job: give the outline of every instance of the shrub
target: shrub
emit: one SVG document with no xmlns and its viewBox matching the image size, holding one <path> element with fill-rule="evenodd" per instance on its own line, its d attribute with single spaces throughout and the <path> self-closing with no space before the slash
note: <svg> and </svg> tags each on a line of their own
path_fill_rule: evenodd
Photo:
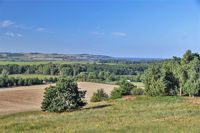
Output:
<svg viewBox="0 0 200 133">
<path fill-rule="evenodd" d="M 123 91 L 122 90 L 122 95 L 130 95 L 131 94 L 131 90 L 136 87 L 136 85 L 135 87 L 132 83 L 125 80 L 124 80 L 119 83 L 120 87 Z"/>
<path fill-rule="evenodd" d="M 71 79 L 61 78 L 54 87 L 52 86 L 48 88 L 46 88 L 44 94 L 44 98 L 42 102 L 42 107 L 41 107 L 43 111 L 54 112 L 58 112 L 71 111 L 79 108 L 85 105 L 86 104 L 83 100 L 83 99 L 85 96 L 86 91 L 80 91 L 75 81 Z"/>
<path fill-rule="evenodd" d="M 121 98 L 123 95 L 123 89 L 119 87 L 120 88 L 114 88 L 111 92 L 111 98 L 114 99 Z"/>
<path fill-rule="evenodd" d="M 131 94 L 134 95 L 143 95 L 144 94 L 144 90 L 141 88 L 134 88 L 131 90 Z"/>
<path fill-rule="evenodd" d="M 92 97 L 90 101 L 93 102 L 98 102 L 102 101 L 107 100 L 109 96 L 107 96 L 109 95 L 104 92 L 104 89 L 98 89 L 97 92 L 94 92 Z"/>
</svg>

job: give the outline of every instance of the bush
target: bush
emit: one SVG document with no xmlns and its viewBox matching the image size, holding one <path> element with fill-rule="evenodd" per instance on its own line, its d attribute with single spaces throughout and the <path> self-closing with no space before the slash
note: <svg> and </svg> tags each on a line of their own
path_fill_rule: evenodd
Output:
<svg viewBox="0 0 200 133">
<path fill-rule="evenodd" d="M 122 95 L 130 95 L 131 94 L 131 90 L 134 88 L 136 88 L 136 86 L 134 86 L 131 82 L 124 80 L 119 83 L 120 87 L 123 91 L 122 90 Z"/>
<path fill-rule="evenodd" d="M 144 90 L 141 88 L 133 88 L 131 91 L 131 95 L 143 95 L 144 94 Z"/>
<path fill-rule="evenodd" d="M 42 107 L 41 107 L 43 111 L 54 112 L 58 112 L 71 111 L 79 108 L 85 105 L 86 104 L 83 100 L 83 99 L 85 96 L 86 91 L 79 91 L 79 89 L 76 82 L 75 81 L 71 79 L 62 78 L 57 82 L 56 86 L 52 86 L 48 88 L 46 88 L 44 94 L 44 98 L 42 102 Z"/>
<path fill-rule="evenodd" d="M 114 99 L 121 98 L 123 95 L 123 89 L 119 87 L 120 88 L 114 88 L 111 92 L 111 98 Z"/>
<path fill-rule="evenodd" d="M 104 92 L 104 89 L 98 89 L 97 92 L 94 92 L 92 97 L 90 101 L 93 102 L 98 102 L 102 101 L 107 100 L 109 96 L 107 96 L 109 95 Z"/>
</svg>

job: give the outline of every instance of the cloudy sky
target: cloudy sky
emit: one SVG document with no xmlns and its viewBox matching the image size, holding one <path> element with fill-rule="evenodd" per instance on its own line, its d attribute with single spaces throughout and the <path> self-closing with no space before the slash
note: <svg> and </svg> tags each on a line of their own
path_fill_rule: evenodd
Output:
<svg viewBox="0 0 200 133">
<path fill-rule="evenodd" d="M 73 1 L 67 0 L 45 0 L 41 1 L 37 0 L 28 1 L 24 0 L 0 0 L 0 52 L 32 52 L 55 53 L 78 53 L 99 54 L 124 57 L 155 57 L 164 58 L 174 56 L 181 56 L 186 49 L 190 49 L 196 52 L 200 52 L 200 3 L 196 0 L 113 0 L 77 0 Z"/>
</svg>

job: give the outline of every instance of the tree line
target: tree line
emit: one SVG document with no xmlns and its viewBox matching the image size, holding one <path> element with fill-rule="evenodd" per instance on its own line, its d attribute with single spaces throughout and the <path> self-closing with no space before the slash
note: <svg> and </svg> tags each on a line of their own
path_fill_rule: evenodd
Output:
<svg viewBox="0 0 200 133">
<path fill-rule="evenodd" d="M 94 63 L 90 63 L 84 64 L 79 63 L 63 64 L 48 63 L 46 64 L 26 65 L 11 64 L 5 65 L 0 65 L 0 72 L 1 74 L 5 72 L 10 75 L 15 74 L 35 74 L 63 76 L 66 77 L 71 77 L 75 78 L 80 81 L 103 82 L 109 82 L 118 81 L 123 79 L 127 79 L 133 81 L 141 81 L 141 74 L 147 69 L 148 65 L 148 63 L 130 64 L 114 64 Z"/>
<path fill-rule="evenodd" d="M 102 64 L 94 63 L 86 63 L 88 64 L 78 63 L 65 64 L 57 63 L 59 64 L 53 63 L 48 63 L 46 64 L 26 65 L 11 64 L 5 65 L 0 65 L 0 72 L 1 74 L 4 69 L 6 70 L 10 73 L 8 74 L 36 74 L 55 75 L 59 75 L 74 76 L 79 74 L 82 72 L 95 72 L 100 73 L 98 72 L 104 71 L 117 75 L 133 75 L 137 73 L 138 72 L 144 71 L 147 67 L 148 65 L 147 63 L 137 64 L 111 64 L 113 65 L 108 64 L 100 63 Z"/>
<path fill-rule="evenodd" d="M 200 94 L 200 55 L 197 53 L 192 53 L 191 50 L 187 50 L 185 54 L 184 54 L 182 58 L 174 57 L 161 63 L 156 63 L 150 66 L 149 67 L 145 72 L 143 78 L 145 85 L 145 92 L 147 95 L 154 96 L 165 95 L 170 96 L 174 96 L 178 95 L 183 96 L 199 96 Z"/>
<path fill-rule="evenodd" d="M 7 87 L 22 86 L 27 86 L 36 85 L 48 83 L 53 83 L 57 81 L 58 80 L 55 76 L 54 78 L 52 77 L 43 79 L 35 78 L 23 78 L 15 77 L 1 76 L 0 79 L 0 88 Z"/>
</svg>

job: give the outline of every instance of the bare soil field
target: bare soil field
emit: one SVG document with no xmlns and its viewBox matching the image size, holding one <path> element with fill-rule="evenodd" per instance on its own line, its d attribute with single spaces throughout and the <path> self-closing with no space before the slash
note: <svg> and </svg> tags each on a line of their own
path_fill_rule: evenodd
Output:
<svg viewBox="0 0 200 133">
<path fill-rule="evenodd" d="M 7 114 L 16 113 L 16 112 L 35 111 L 40 110 L 41 103 L 43 98 L 44 89 L 51 85 L 35 85 L 33 86 L 14 87 L 12 88 L 4 88 L 0 89 L 0 115 Z M 89 101 L 94 92 L 98 89 L 102 88 L 104 89 L 106 93 L 110 94 L 111 90 L 115 87 L 117 86 L 113 85 L 110 85 L 97 83 L 83 82 L 78 82 L 78 87 L 82 89 L 87 91 L 86 96 L 86 100 Z"/>
</svg>

